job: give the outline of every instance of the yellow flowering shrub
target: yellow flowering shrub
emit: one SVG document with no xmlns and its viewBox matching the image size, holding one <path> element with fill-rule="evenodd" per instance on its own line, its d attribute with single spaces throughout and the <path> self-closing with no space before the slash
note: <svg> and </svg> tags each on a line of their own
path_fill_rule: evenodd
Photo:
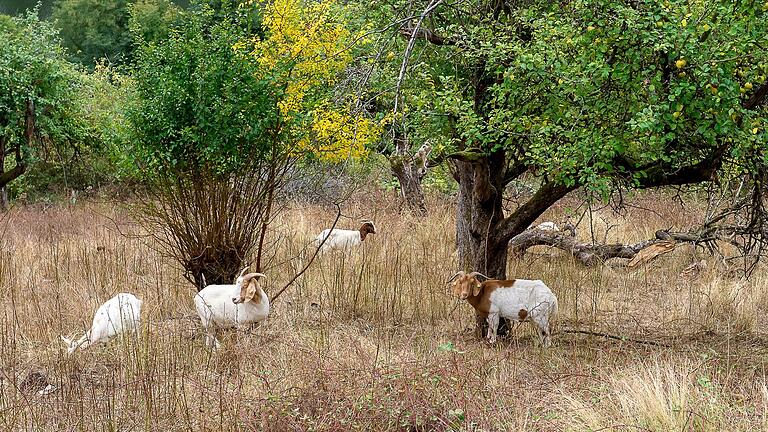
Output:
<svg viewBox="0 0 768 432">
<path fill-rule="evenodd" d="M 265 37 L 237 44 L 234 48 L 239 51 L 246 51 L 246 46 L 252 47 L 248 54 L 254 56 L 273 81 L 283 90 L 277 102 L 281 116 L 294 120 L 292 135 L 298 138 L 296 152 L 307 151 L 316 152 L 320 158 L 331 161 L 364 156 L 366 144 L 378 138 L 380 130 L 377 124 L 358 115 L 353 115 L 349 106 L 332 106 L 327 100 L 338 76 L 352 61 L 351 45 L 363 39 L 361 35 L 354 34 L 345 27 L 341 18 L 340 8 L 334 0 L 311 1 L 293 0 L 275 0 L 264 5 L 262 22 L 265 32 Z"/>
<path fill-rule="evenodd" d="M 300 142 L 300 148 L 306 151 L 308 146 L 322 159 L 334 162 L 338 162 L 347 158 L 360 158 L 366 155 L 365 144 L 374 141 L 380 136 L 382 131 L 380 125 L 365 118 L 325 106 L 320 106 L 313 112 L 311 128 L 311 139 Z"/>
</svg>

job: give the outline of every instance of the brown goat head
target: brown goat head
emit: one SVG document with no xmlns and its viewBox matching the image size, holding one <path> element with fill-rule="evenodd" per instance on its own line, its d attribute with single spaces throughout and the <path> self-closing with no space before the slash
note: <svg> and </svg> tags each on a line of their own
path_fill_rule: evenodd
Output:
<svg viewBox="0 0 768 432">
<path fill-rule="evenodd" d="M 376 234 L 376 230 L 374 225 L 372 221 L 364 221 L 359 229 L 361 241 L 364 241 L 367 235 L 370 234 Z"/>
<path fill-rule="evenodd" d="M 242 281 L 241 283 L 239 297 L 233 299 L 233 303 L 245 303 L 252 302 L 258 305 L 261 301 L 259 279 L 261 277 L 267 278 L 263 273 L 249 273 L 242 277 Z"/>
<path fill-rule="evenodd" d="M 482 285 L 477 276 L 485 276 L 477 272 L 472 272 L 468 274 L 462 271 L 458 271 L 448 282 L 453 281 L 452 288 L 453 295 L 463 300 L 467 299 L 469 297 L 474 297 L 480 295 Z"/>
</svg>

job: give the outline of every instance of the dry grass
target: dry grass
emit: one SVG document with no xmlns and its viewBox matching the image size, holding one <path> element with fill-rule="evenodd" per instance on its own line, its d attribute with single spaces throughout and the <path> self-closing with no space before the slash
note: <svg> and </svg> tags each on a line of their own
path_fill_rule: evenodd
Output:
<svg viewBox="0 0 768 432">
<path fill-rule="evenodd" d="M 142 238 L 122 235 L 136 230 L 112 205 L 19 209 L 10 214 L 0 247 L 0 430 L 160 430 L 164 431 L 307 430 L 425 430 L 761 430 L 768 425 L 768 389 L 764 373 L 768 356 L 765 326 L 768 274 L 764 269 L 751 281 L 730 280 L 714 265 L 694 280 L 680 278 L 679 272 L 699 257 L 685 246 L 633 273 L 612 267 L 584 268 L 563 254 L 542 249 L 508 265 L 511 277 L 544 279 L 558 295 L 561 305 L 560 329 L 585 329 L 662 342 L 669 348 L 560 332 L 551 350 L 539 349 L 528 325 L 518 327 L 511 338 L 492 347 L 473 338 L 471 308 L 450 298 L 443 282 L 454 270 L 452 209 L 448 203 L 431 203 L 431 215 L 425 221 L 398 215 L 391 200 L 379 198 L 346 207 L 342 227 L 354 226 L 363 217 L 376 220 L 378 232 L 358 253 L 326 255 L 275 303 L 268 322 L 245 333 L 228 332 L 223 349 L 213 354 L 205 349 L 191 301 L 194 289 L 171 262 L 156 255 Z M 120 291 L 131 291 L 144 300 L 143 329 L 138 338 L 124 338 L 65 359 L 59 336 L 83 332 L 98 304 Z M 314 235 L 333 221 L 333 211 L 312 207 L 292 210 L 277 223 L 273 237 L 269 287 L 274 293 L 302 266 L 302 260 L 292 260 Z M 593 216 L 594 231 L 601 241 L 608 226 L 608 240 L 633 241 L 649 237 L 658 226 L 687 226 L 697 215 L 655 205 L 655 211 L 635 209 L 623 218 L 601 211 Z M 59 390 L 45 397 L 20 387 L 26 375 L 42 370 Z M 659 197 L 640 197 L 650 207 Z"/>
</svg>

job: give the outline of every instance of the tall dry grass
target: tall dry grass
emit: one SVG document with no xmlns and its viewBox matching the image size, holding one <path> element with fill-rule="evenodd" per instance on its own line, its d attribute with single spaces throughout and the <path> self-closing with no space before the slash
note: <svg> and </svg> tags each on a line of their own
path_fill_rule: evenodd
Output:
<svg viewBox="0 0 768 432">
<path fill-rule="evenodd" d="M 393 200 L 378 197 L 348 205 L 339 226 L 354 227 L 360 218 L 374 218 L 379 232 L 354 253 L 324 255 L 278 299 L 267 322 L 246 332 L 226 332 L 223 350 L 207 351 L 192 305 L 194 290 L 171 260 L 158 256 L 120 209 L 110 204 L 16 209 L 8 217 L 0 249 L 0 430 L 161 430 L 165 431 L 316 430 L 598 430 L 761 430 L 766 423 L 768 400 L 765 377 L 766 271 L 749 281 L 731 280 L 713 265 L 696 279 L 683 279 L 678 273 L 701 255 L 684 246 L 633 273 L 608 266 L 585 268 L 560 252 L 540 248 L 509 264 L 510 277 L 544 279 L 560 298 L 560 330 L 583 329 L 663 343 L 666 347 L 560 332 L 552 349 L 542 351 L 528 325 L 518 326 L 509 339 L 492 347 L 474 338 L 472 308 L 449 297 L 443 281 L 455 271 L 453 212 L 450 203 L 433 200 L 426 220 L 399 214 Z M 274 293 L 303 266 L 311 238 L 335 219 L 333 210 L 297 205 L 276 222 L 270 241 L 268 290 Z M 98 305 L 119 291 L 131 291 L 144 300 L 142 332 L 136 337 L 125 337 L 67 358 L 58 336 L 83 332 Z M 697 215 L 657 205 L 652 211 L 636 209 L 621 217 L 602 210 L 593 214 L 592 229 L 580 225 L 580 236 L 634 241 L 652 236 L 658 226 L 685 225 Z M 42 371 L 59 390 L 42 397 L 23 381 L 32 371 Z M 555 208 L 546 217 L 557 219 L 563 208 Z"/>
</svg>

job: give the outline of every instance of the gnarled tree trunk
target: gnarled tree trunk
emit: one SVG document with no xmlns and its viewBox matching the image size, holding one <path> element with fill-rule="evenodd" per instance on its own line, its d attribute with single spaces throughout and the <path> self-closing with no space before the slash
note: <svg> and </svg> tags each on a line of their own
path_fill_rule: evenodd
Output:
<svg viewBox="0 0 768 432">
<path fill-rule="evenodd" d="M 424 193 L 421 182 L 422 175 L 418 165 L 413 163 L 413 160 L 407 155 L 402 156 L 393 156 L 389 159 L 392 172 L 398 180 L 401 188 L 401 193 L 408 209 L 418 216 L 426 216 L 427 212 Z"/>
<path fill-rule="evenodd" d="M 474 153 L 470 151 L 462 151 L 452 156 L 454 169 L 453 174 L 459 186 L 456 220 L 456 240 L 458 251 L 459 268 L 468 271 L 478 271 L 492 278 L 499 279 L 506 279 L 508 248 L 507 244 L 510 239 L 523 231 L 540 215 L 553 204 L 577 187 L 545 183 L 533 197 L 510 215 L 505 217 L 503 210 L 503 191 L 506 184 L 526 171 L 524 166 L 507 166 L 505 152 L 495 152 L 490 154 Z M 478 318 L 477 322 L 479 335 L 484 336 L 487 330 L 487 324 Z M 499 330 L 500 335 L 506 334 L 509 322 L 502 319 Z"/>
<path fill-rule="evenodd" d="M 502 196 L 501 189 L 491 184 L 491 172 L 500 169 L 497 156 L 494 161 L 490 158 L 476 161 L 456 161 L 454 165 L 454 176 L 459 185 L 459 193 L 456 217 L 456 242 L 458 250 L 459 268 L 468 271 L 478 271 L 494 279 L 506 279 L 507 246 L 499 247 L 495 233 L 499 221 L 503 219 Z M 476 313 L 476 332 L 479 337 L 485 337 L 488 329 L 487 322 Z M 497 332 L 501 336 L 508 334 L 510 324 L 508 320 L 501 318 Z M 503 153 L 500 159 L 503 163 Z"/>
<path fill-rule="evenodd" d="M 507 251 L 506 244 L 498 243 L 496 233 L 498 225 L 504 218 L 502 204 L 502 187 L 498 181 L 498 171 L 503 169 L 503 153 L 496 153 L 495 156 L 474 161 L 456 161 L 454 175 L 459 185 L 459 192 L 456 219 L 456 241 L 458 249 L 459 267 L 467 271 L 478 271 L 492 278 L 502 279 L 506 278 L 506 265 Z"/>
<path fill-rule="evenodd" d="M 424 193 L 421 182 L 426 171 L 420 163 L 413 156 L 409 154 L 409 146 L 406 137 L 400 132 L 396 131 L 394 138 L 396 149 L 395 153 L 389 159 L 392 172 L 398 180 L 400 185 L 402 194 L 408 209 L 418 216 L 426 216 L 427 212 Z"/>
</svg>

